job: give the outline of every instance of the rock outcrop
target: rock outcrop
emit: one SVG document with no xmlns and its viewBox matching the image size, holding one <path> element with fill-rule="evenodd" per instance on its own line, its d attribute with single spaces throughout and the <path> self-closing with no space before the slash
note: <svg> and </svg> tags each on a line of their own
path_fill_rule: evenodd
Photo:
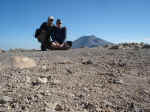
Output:
<svg viewBox="0 0 150 112">
<path fill-rule="evenodd" d="M 150 47 L 150 45 L 149 44 L 139 43 L 121 43 L 121 44 L 107 45 L 104 46 L 104 48 L 113 49 L 149 49 Z"/>
</svg>

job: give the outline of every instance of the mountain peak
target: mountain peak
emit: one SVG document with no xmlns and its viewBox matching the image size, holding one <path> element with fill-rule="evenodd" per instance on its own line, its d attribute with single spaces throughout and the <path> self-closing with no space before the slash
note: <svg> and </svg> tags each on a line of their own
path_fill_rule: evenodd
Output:
<svg viewBox="0 0 150 112">
<path fill-rule="evenodd" d="M 79 37 L 81 38 L 96 38 L 96 36 L 94 35 L 85 35 L 83 36 Z"/>
<path fill-rule="evenodd" d="M 85 47 L 89 47 L 102 46 L 112 44 L 112 43 L 107 41 L 95 36 L 96 35 L 85 35 L 87 36 L 83 36 L 74 41 L 73 44 L 72 48 L 78 48 Z"/>
</svg>

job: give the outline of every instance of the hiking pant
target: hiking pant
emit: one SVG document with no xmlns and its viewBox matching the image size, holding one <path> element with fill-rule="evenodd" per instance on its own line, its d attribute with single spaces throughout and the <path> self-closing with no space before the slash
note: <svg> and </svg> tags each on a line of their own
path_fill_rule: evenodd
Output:
<svg viewBox="0 0 150 112">
<path fill-rule="evenodd" d="M 44 51 L 46 50 L 50 41 L 50 35 L 46 32 L 40 32 L 42 33 L 38 36 L 38 40 L 41 44 L 41 50 Z"/>
</svg>

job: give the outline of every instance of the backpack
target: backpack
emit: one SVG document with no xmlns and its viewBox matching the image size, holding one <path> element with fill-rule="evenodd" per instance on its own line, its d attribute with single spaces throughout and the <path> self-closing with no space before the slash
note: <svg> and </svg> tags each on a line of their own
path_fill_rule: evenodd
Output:
<svg viewBox="0 0 150 112">
<path fill-rule="evenodd" d="M 41 30 L 42 29 L 36 29 L 35 34 L 35 38 L 38 38 L 39 34 L 40 36 Z"/>
</svg>

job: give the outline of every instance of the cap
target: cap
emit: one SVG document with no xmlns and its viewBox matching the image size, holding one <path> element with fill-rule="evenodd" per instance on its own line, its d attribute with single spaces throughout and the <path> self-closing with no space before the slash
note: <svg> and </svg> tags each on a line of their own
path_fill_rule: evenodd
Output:
<svg viewBox="0 0 150 112">
<path fill-rule="evenodd" d="M 56 23 L 62 23 L 61 19 L 57 19 Z"/>
<path fill-rule="evenodd" d="M 48 19 L 50 20 L 54 20 L 54 17 L 53 16 L 49 16 Z"/>
</svg>

